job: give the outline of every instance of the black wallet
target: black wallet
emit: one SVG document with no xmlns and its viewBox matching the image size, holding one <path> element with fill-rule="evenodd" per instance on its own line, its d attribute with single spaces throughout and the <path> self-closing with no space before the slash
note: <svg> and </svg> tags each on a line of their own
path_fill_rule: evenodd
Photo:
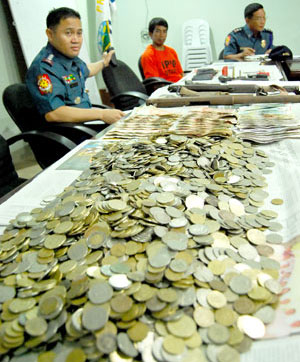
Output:
<svg viewBox="0 0 300 362">
<path fill-rule="evenodd" d="M 198 69 L 196 75 L 191 79 L 194 81 L 207 80 L 211 80 L 217 73 L 217 71 L 211 68 L 205 68 L 201 69 Z"/>
</svg>

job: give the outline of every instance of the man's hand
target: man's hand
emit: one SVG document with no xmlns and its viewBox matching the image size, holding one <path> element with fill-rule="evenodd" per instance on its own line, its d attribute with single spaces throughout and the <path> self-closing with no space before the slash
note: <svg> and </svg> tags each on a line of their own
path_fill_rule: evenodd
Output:
<svg viewBox="0 0 300 362">
<path fill-rule="evenodd" d="M 113 55 L 115 51 L 113 50 L 112 50 L 107 53 L 108 52 L 104 52 L 103 55 L 102 59 L 98 61 L 93 63 L 87 64 L 87 66 L 89 70 L 90 71 L 89 76 L 90 77 L 94 76 L 104 69 L 104 67 L 106 67 L 108 66 L 112 56 Z"/>
<path fill-rule="evenodd" d="M 110 50 L 108 53 L 106 52 L 103 53 L 103 55 L 102 59 L 104 67 L 107 67 L 108 66 L 112 56 L 115 52 L 115 50 Z"/>
<path fill-rule="evenodd" d="M 126 114 L 121 111 L 122 110 L 114 109 L 104 109 L 106 110 L 101 110 L 102 115 L 101 118 L 103 121 L 109 124 L 115 123 L 117 121 Z"/>
<path fill-rule="evenodd" d="M 243 47 L 239 48 L 242 50 L 240 53 L 234 54 L 225 55 L 224 58 L 225 59 L 231 59 L 239 61 L 243 61 L 244 59 L 244 57 L 248 56 L 255 55 L 255 49 L 248 47 Z"/>
<path fill-rule="evenodd" d="M 249 47 L 244 47 L 246 48 L 242 48 L 243 50 L 240 54 L 243 59 L 246 56 L 250 56 L 255 55 L 255 51 L 254 49 Z"/>
<path fill-rule="evenodd" d="M 68 106 L 62 106 L 45 114 L 45 119 L 49 122 L 71 122 L 78 123 L 95 120 L 102 120 L 107 123 L 111 124 L 117 121 L 125 115 L 122 111 L 115 109 L 101 109 L 97 107 L 89 108 L 88 109 L 84 108 L 80 108 Z"/>
</svg>

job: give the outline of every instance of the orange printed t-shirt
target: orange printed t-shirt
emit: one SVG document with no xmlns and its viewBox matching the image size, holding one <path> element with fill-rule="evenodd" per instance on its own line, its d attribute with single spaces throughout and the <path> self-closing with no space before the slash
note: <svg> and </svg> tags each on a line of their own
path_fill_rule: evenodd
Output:
<svg viewBox="0 0 300 362">
<path fill-rule="evenodd" d="M 176 82 L 182 78 L 183 71 L 179 60 L 176 51 L 172 48 L 164 45 L 165 50 L 161 51 L 154 48 L 153 45 L 149 45 L 146 49 L 141 58 L 141 63 L 144 72 L 145 78 L 154 77 L 160 77 L 172 82 Z"/>
</svg>

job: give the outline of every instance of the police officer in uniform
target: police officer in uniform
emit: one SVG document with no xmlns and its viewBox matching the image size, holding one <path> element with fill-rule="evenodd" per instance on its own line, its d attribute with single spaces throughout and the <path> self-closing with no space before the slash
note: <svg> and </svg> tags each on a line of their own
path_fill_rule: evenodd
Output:
<svg viewBox="0 0 300 362">
<path fill-rule="evenodd" d="M 82 35 L 82 28 L 79 13 L 70 8 L 62 7 L 51 11 L 47 17 L 47 26 L 46 33 L 48 38 L 48 42 L 47 46 L 43 48 L 35 58 L 28 70 L 26 77 L 26 84 L 36 104 L 38 110 L 45 118 L 48 122 L 82 122 L 91 120 L 100 119 L 110 124 L 120 119 L 123 115 L 122 111 L 114 109 L 103 109 L 92 107 L 89 97 L 85 89 L 85 80 L 89 77 L 94 76 L 109 64 L 113 52 L 104 53 L 102 60 L 94 63 L 87 64 L 78 57 L 83 40 Z"/>
<path fill-rule="evenodd" d="M 245 56 L 264 54 L 268 54 L 274 48 L 273 43 L 273 34 L 271 30 L 264 29 L 266 18 L 265 12 L 263 6 L 258 3 L 251 3 L 245 8 L 244 13 L 246 24 L 242 27 L 234 29 L 227 37 L 225 41 L 224 59 L 230 59 L 242 61 Z"/>
</svg>

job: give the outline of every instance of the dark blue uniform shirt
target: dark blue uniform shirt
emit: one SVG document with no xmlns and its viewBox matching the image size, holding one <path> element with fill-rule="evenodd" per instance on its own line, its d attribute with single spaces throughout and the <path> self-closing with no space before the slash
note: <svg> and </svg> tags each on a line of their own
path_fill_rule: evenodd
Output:
<svg viewBox="0 0 300 362">
<path fill-rule="evenodd" d="M 43 115 L 60 107 L 65 105 L 83 108 L 91 108 L 92 106 L 88 95 L 85 91 L 85 81 L 89 74 L 89 70 L 86 64 L 78 57 L 72 58 L 68 58 L 56 50 L 49 42 L 39 53 L 35 58 L 28 70 L 26 77 L 26 84 L 35 102 L 39 112 Z"/>
<path fill-rule="evenodd" d="M 273 34 L 271 30 L 264 29 L 263 31 L 259 33 L 255 38 L 253 33 L 250 29 L 247 24 L 243 27 L 234 29 L 226 38 L 225 43 L 224 56 L 233 54 L 237 54 L 243 51 L 242 47 L 247 47 L 255 49 L 255 54 L 258 55 L 263 54 L 269 49 L 274 49 L 273 42 Z"/>
</svg>

